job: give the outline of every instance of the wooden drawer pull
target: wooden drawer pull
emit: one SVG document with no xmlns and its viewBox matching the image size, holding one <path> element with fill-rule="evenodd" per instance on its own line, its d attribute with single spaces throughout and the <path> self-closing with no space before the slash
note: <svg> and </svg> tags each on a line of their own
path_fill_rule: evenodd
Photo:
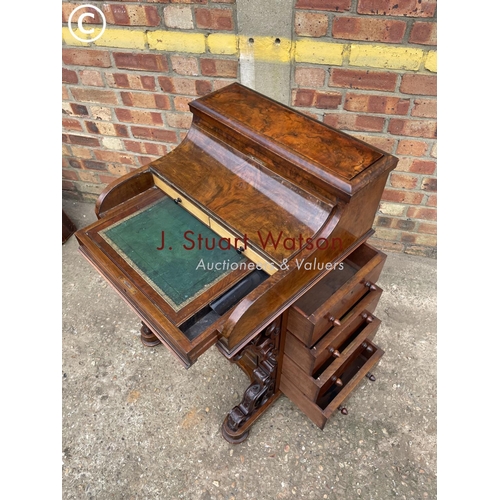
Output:
<svg viewBox="0 0 500 500">
<path fill-rule="evenodd" d="M 341 325 L 340 321 L 332 316 L 333 315 L 328 314 L 326 316 L 325 314 L 325 319 L 326 319 L 330 322 L 337 326 L 339 326 Z"/>
<path fill-rule="evenodd" d="M 365 286 L 369 288 L 371 291 L 375 291 L 376 289 L 376 288 L 370 281 L 366 281 L 365 284 Z"/>
<path fill-rule="evenodd" d="M 340 357 L 340 352 L 332 347 L 330 346 L 328 349 L 328 353 L 329 351 L 331 355 L 336 358 Z"/>
<path fill-rule="evenodd" d="M 341 379 L 334 376 L 332 378 L 333 382 L 334 380 L 335 385 L 339 387 L 343 387 L 343 383 Z"/>
<path fill-rule="evenodd" d="M 372 323 L 373 321 L 373 317 L 367 314 L 368 313 L 363 313 L 362 316 L 362 318 L 366 320 L 367 323 Z"/>
<path fill-rule="evenodd" d="M 341 414 L 346 415 L 348 414 L 348 412 L 347 408 L 342 406 L 343 407 L 339 407 L 338 410 L 339 410 Z"/>
<path fill-rule="evenodd" d="M 369 371 L 366 375 L 366 376 L 369 380 L 373 382 L 376 381 L 376 377 L 372 374 Z"/>
</svg>

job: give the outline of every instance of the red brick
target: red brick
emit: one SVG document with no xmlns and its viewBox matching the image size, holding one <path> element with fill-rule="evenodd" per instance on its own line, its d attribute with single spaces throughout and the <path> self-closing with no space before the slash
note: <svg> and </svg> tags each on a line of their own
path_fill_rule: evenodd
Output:
<svg viewBox="0 0 500 500">
<path fill-rule="evenodd" d="M 94 157 L 92 151 L 94 150 L 84 147 L 77 146 L 72 144 L 71 149 L 71 150 L 74 156 L 80 158 L 86 159 L 90 159 Z"/>
<path fill-rule="evenodd" d="M 427 120 L 418 120 L 396 119 L 391 119 L 388 128 L 389 133 L 396 135 L 427 138 L 435 138 L 437 135 L 437 125 L 435 121 Z"/>
<path fill-rule="evenodd" d="M 142 139 L 146 139 L 153 140 L 170 143 L 177 143 L 177 137 L 176 132 L 159 128 L 138 127 L 134 126 L 131 129 L 132 134 L 135 138 Z"/>
<path fill-rule="evenodd" d="M 436 167 L 436 162 L 431 160 L 413 160 L 413 161 L 409 170 L 411 172 L 430 175 L 435 173 Z"/>
<path fill-rule="evenodd" d="M 99 174 L 98 177 L 101 183 L 106 184 L 110 184 L 110 183 L 115 181 L 118 177 L 119 176 L 114 176 L 107 174 Z"/>
<path fill-rule="evenodd" d="M 106 164 L 103 162 L 90 160 L 86 160 L 83 162 L 85 170 L 86 169 L 93 170 L 106 170 Z"/>
<path fill-rule="evenodd" d="M 410 104 L 410 100 L 396 97 L 389 97 L 377 95 L 371 95 L 347 93 L 344 108 L 349 111 L 352 111 L 368 113 L 374 113 L 396 115 L 404 115 L 408 112 Z"/>
<path fill-rule="evenodd" d="M 143 108 L 160 109 L 170 109 L 170 103 L 167 95 L 159 94 L 145 93 L 133 92 L 121 92 L 122 101 L 126 106 Z"/>
<path fill-rule="evenodd" d="M 106 151 L 100 150 L 95 150 L 94 153 L 96 158 L 102 161 L 122 164 L 135 165 L 134 157 L 125 153 L 113 151 L 105 150 Z"/>
<path fill-rule="evenodd" d="M 421 185 L 421 189 L 427 191 L 436 192 L 437 190 L 437 179 L 435 178 L 424 178 Z"/>
<path fill-rule="evenodd" d="M 297 0 L 296 4 L 296 8 L 299 9 L 325 10 L 328 11 L 348 11 L 351 6 L 351 0 Z"/>
<path fill-rule="evenodd" d="M 156 88 L 155 78 L 153 76 L 145 75 L 140 75 L 120 73 L 116 73 L 112 74 L 108 73 L 104 76 L 106 76 L 106 80 L 109 86 L 117 88 L 129 88 L 139 90 L 155 90 Z"/>
<path fill-rule="evenodd" d="M 426 95 L 430 95 L 434 96 L 437 95 L 437 77 L 433 75 L 424 75 L 407 73 L 402 76 L 400 91 L 405 94 Z"/>
<path fill-rule="evenodd" d="M 146 125 L 153 125 L 160 126 L 164 124 L 162 117 L 160 113 L 138 110 L 132 109 L 128 109 L 116 108 L 115 112 L 117 119 L 122 122 L 139 124 Z"/>
<path fill-rule="evenodd" d="M 102 78 L 101 72 L 94 70 L 83 70 L 79 72 L 80 76 L 80 80 L 83 85 L 92 86 L 96 86 L 103 87 L 104 85 Z"/>
<path fill-rule="evenodd" d="M 62 79 L 63 83 L 75 84 L 78 83 L 78 76 L 76 72 L 65 68 L 62 68 Z"/>
<path fill-rule="evenodd" d="M 157 3 L 175 3 L 194 4 L 207 4 L 209 0 L 147 0 L 148 2 Z"/>
<path fill-rule="evenodd" d="M 334 38 L 353 40 L 372 41 L 377 41 L 394 43 L 398 43 L 402 41 L 406 28 L 406 22 L 397 20 L 354 17 L 336 17 L 333 22 L 333 27 L 332 34 Z"/>
<path fill-rule="evenodd" d="M 386 118 L 363 115 L 359 115 L 343 113 L 341 114 L 324 114 L 324 123 L 335 128 L 346 130 L 355 130 L 377 132 L 382 132 Z"/>
<path fill-rule="evenodd" d="M 68 161 L 69 165 L 73 168 L 79 169 L 84 168 L 80 159 L 73 158 L 69 158 Z"/>
<path fill-rule="evenodd" d="M 197 96 L 198 95 L 204 95 L 212 90 L 212 86 L 209 81 L 174 77 L 158 77 L 158 81 L 162 90 L 168 93 L 180 94 Z"/>
<path fill-rule="evenodd" d="M 426 205 L 428 206 L 432 206 L 436 207 L 437 205 L 437 195 L 430 195 L 428 198 Z"/>
<path fill-rule="evenodd" d="M 415 22 L 413 26 L 410 34 L 409 41 L 411 43 L 429 45 L 437 45 L 437 24 L 434 22 Z"/>
<path fill-rule="evenodd" d="M 418 232 L 420 233 L 431 234 L 437 234 L 437 226 L 436 224 L 428 223 L 420 223 L 418 228 Z"/>
<path fill-rule="evenodd" d="M 418 177 L 403 174 L 399 174 L 392 172 L 390 178 L 390 185 L 395 188 L 410 189 L 414 189 L 417 185 L 418 181 Z"/>
<path fill-rule="evenodd" d="M 64 84 L 62 87 L 62 100 L 69 100 L 70 98 L 68 89 Z"/>
<path fill-rule="evenodd" d="M 77 191 L 76 187 L 73 182 L 65 180 L 63 180 L 62 185 L 62 190 L 66 192 L 74 192 L 70 194 L 73 197 L 77 197 Z M 66 193 L 69 194 L 71 193 Z"/>
<path fill-rule="evenodd" d="M 335 109 L 339 107 L 341 103 L 342 97 L 341 93 L 333 92 L 323 92 L 317 91 L 315 97 L 314 107 L 321 109 Z"/>
<path fill-rule="evenodd" d="M 413 108 L 410 115 L 414 116 L 432 118 L 437 118 L 437 101 L 432 99 L 415 99 Z"/>
<path fill-rule="evenodd" d="M 72 11 L 80 5 L 75 3 L 70 3 L 64 2 L 62 5 L 62 22 L 67 24 Z M 95 13 L 95 10 L 90 8 L 80 8 L 76 14 L 72 17 L 72 23 L 76 23 L 80 15 L 84 13 Z M 88 19 L 87 17 L 83 17 L 83 24 L 87 24 L 93 19 Z"/>
<path fill-rule="evenodd" d="M 412 243 L 416 245 L 422 245 L 434 247 L 437 245 L 437 241 L 436 236 L 432 235 L 423 234 L 407 233 L 402 233 L 401 241 L 408 243 Z"/>
<path fill-rule="evenodd" d="M 202 74 L 206 76 L 210 76 L 227 77 L 236 78 L 238 73 L 238 63 L 236 60 L 218 59 L 200 59 L 201 70 Z"/>
<path fill-rule="evenodd" d="M 81 116 L 88 116 L 88 110 L 86 106 L 78 104 L 72 103 L 70 105 L 71 109 L 71 113 L 72 115 Z"/>
<path fill-rule="evenodd" d="M 394 220 L 394 224 L 393 227 L 403 230 L 410 231 L 415 229 L 416 223 L 413 221 L 408 220 L 404 219 L 397 219 L 399 220 Z"/>
<path fill-rule="evenodd" d="M 166 155 L 168 152 L 167 148 L 164 145 L 156 143 L 151 143 L 140 141 L 135 141 L 125 140 L 124 142 L 125 148 L 129 151 L 136 153 L 153 155 L 158 157 Z"/>
<path fill-rule="evenodd" d="M 168 71 L 168 64 L 165 56 L 156 54 L 136 54 L 115 52 L 113 55 L 115 61 L 116 67 L 121 69 L 142 70 L 156 72 L 164 72 Z"/>
<path fill-rule="evenodd" d="M 417 219 L 430 220 L 437 220 L 437 210 L 434 208 L 411 207 L 410 207 L 409 208 L 407 214 L 408 217 Z"/>
<path fill-rule="evenodd" d="M 111 59 L 109 53 L 110 52 L 90 49 L 71 49 L 66 48 L 62 49 L 63 63 L 70 65 L 87 66 L 106 67 L 111 67 Z"/>
<path fill-rule="evenodd" d="M 325 77 L 326 73 L 324 69 L 316 68 L 300 67 L 295 68 L 295 81 L 297 85 L 305 87 L 313 87 L 315 88 L 324 86 L 325 81 Z"/>
<path fill-rule="evenodd" d="M 321 37 L 327 35 L 328 25 L 328 17 L 324 14 L 303 12 L 297 11 L 295 14 L 295 33 L 300 36 Z"/>
<path fill-rule="evenodd" d="M 154 157 L 144 156 L 138 156 L 137 159 L 140 166 L 143 166 L 152 162 L 156 160 L 158 158 Z"/>
<path fill-rule="evenodd" d="M 193 99 L 192 97 L 174 96 L 174 107 L 176 111 L 188 111 L 190 110 L 188 105 Z"/>
<path fill-rule="evenodd" d="M 392 151 L 396 142 L 396 139 L 391 138 L 383 136 L 370 135 L 362 134 L 357 134 L 352 134 L 352 135 L 365 142 L 384 151 L 388 152 Z"/>
<path fill-rule="evenodd" d="M 69 143 L 77 145 L 92 147 L 97 147 L 99 146 L 99 142 L 97 138 L 93 137 L 83 136 L 69 134 L 67 135 L 68 141 Z"/>
<path fill-rule="evenodd" d="M 311 89 L 298 89 L 292 91 L 292 102 L 294 106 L 303 107 L 311 107 L 313 104 L 315 95 L 315 91 Z"/>
<path fill-rule="evenodd" d="M 228 80 L 214 79 L 212 80 L 213 86 L 213 91 L 219 90 L 235 82 L 233 81 L 235 80 Z"/>
<path fill-rule="evenodd" d="M 83 131 L 82 125 L 81 124 L 78 120 L 70 118 L 63 118 L 62 123 L 63 128 L 66 129 L 77 131 Z"/>
<path fill-rule="evenodd" d="M 232 10 L 226 9 L 219 9 L 195 8 L 195 16 L 197 28 L 202 29 L 211 29 L 225 31 L 229 31 L 234 29 L 232 14 Z"/>
<path fill-rule="evenodd" d="M 78 180 L 79 178 L 77 173 L 71 170 L 65 169 L 64 168 L 62 172 L 62 176 L 64 179 L 73 180 Z"/>
<path fill-rule="evenodd" d="M 341 87 L 368 90 L 390 91 L 394 91 L 396 88 L 398 74 L 394 73 L 366 70 L 353 70 L 337 68 L 332 68 L 330 72 L 330 77 L 328 85 L 332 87 Z"/>
<path fill-rule="evenodd" d="M 414 156 L 424 156 L 428 148 L 428 144 L 424 142 L 415 140 L 409 140 L 401 139 L 398 144 L 397 151 L 396 149 L 396 154 Z"/>
<path fill-rule="evenodd" d="M 191 125 L 192 118 L 192 114 L 182 113 L 168 113 L 166 117 L 167 122 L 168 126 L 174 128 L 189 129 Z"/>
<path fill-rule="evenodd" d="M 383 193 L 382 200 L 389 201 L 406 204 L 411 204 L 416 205 L 420 204 L 424 196 L 423 194 L 411 191 L 402 191 L 390 189 L 386 188 Z"/>
<path fill-rule="evenodd" d="M 360 14 L 397 16 L 414 17 L 430 17 L 434 16 L 436 9 L 436 0 L 359 0 L 357 12 Z"/>
<path fill-rule="evenodd" d="M 152 6 L 138 6 L 115 4 L 105 4 L 101 7 L 105 15 L 107 23 L 116 25 L 129 26 L 158 26 L 160 23 L 160 19 L 156 7 Z"/>
<path fill-rule="evenodd" d="M 198 59 L 193 57 L 180 56 L 172 55 L 171 57 L 172 69 L 177 73 L 181 75 L 194 76 L 199 75 L 198 63 Z"/>
<path fill-rule="evenodd" d="M 114 91 L 109 90 L 91 89 L 80 88 L 74 87 L 72 89 L 72 93 L 75 99 L 79 101 L 99 103 L 114 104 L 118 104 L 118 100 L 116 95 Z"/>
<path fill-rule="evenodd" d="M 86 121 L 87 130 L 91 133 L 108 136 L 125 137 L 129 136 L 126 126 L 121 124 L 115 124 L 107 122 L 103 122 L 99 121 L 95 122 L 90 121 Z"/>
</svg>

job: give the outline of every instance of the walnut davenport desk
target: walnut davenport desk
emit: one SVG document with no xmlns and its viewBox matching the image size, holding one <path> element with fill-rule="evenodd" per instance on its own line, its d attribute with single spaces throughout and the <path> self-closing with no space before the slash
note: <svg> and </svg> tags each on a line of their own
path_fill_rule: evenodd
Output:
<svg viewBox="0 0 500 500">
<path fill-rule="evenodd" d="M 222 434 L 229 442 L 238 443 L 247 437 L 251 426 L 283 392 L 321 429 L 336 410 L 346 415 L 345 400 L 365 376 L 374 380 L 370 371 L 384 353 L 373 341 L 381 322 L 373 313 L 383 290 L 376 286 L 386 255 L 366 244 L 387 178 L 398 159 L 276 102 L 241 85 L 235 83 L 190 103 L 194 121 L 185 139 L 174 151 L 120 178 L 105 189 L 95 205 L 98 221 L 76 233 L 81 252 L 133 309 L 142 322 L 141 337 L 145 346 L 164 345 L 188 368 L 214 343 L 228 360 L 237 364 L 251 379 L 240 404 L 231 410 L 222 424 Z"/>
</svg>

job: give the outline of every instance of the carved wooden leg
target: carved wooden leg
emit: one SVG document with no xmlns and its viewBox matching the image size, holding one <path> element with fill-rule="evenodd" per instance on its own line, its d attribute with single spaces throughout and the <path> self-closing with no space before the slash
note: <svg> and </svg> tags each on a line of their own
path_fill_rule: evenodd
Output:
<svg viewBox="0 0 500 500">
<path fill-rule="evenodd" d="M 222 426 L 223 437 L 230 443 L 239 443 L 245 440 L 249 433 L 249 429 L 255 421 L 281 394 L 278 390 L 276 384 L 276 377 L 278 364 L 277 360 L 279 344 L 280 317 L 272 323 L 238 354 L 231 361 L 236 362 L 249 376 L 251 383 L 244 393 L 241 403 L 233 408 L 226 417 Z"/>
<path fill-rule="evenodd" d="M 148 347 L 153 347 L 161 343 L 160 341 L 152 331 L 143 323 L 142 322 L 141 333 L 141 340 L 143 344 L 144 345 Z"/>
</svg>

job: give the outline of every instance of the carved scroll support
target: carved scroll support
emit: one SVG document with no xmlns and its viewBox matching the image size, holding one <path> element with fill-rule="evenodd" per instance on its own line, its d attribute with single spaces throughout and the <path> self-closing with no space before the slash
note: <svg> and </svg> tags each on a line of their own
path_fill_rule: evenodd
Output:
<svg viewBox="0 0 500 500">
<path fill-rule="evenodd" d="M 222 426 L 223 437 L 230 443 L 239 443 L 245 440 L 249 433 L 249 429 L 255 421 L 281 394 L 276 388 L 276 379 L 278 364 L 277 359 L 278 355 L 280 327 L 281 318 L 277 318 L 266 328 L 249 344 L 242 349 L 231 361 L 236 362 L 249 377 L 251 382 L 244 394 L 241 403 L 233 408 L 226 417 Z"/>
</svg>

